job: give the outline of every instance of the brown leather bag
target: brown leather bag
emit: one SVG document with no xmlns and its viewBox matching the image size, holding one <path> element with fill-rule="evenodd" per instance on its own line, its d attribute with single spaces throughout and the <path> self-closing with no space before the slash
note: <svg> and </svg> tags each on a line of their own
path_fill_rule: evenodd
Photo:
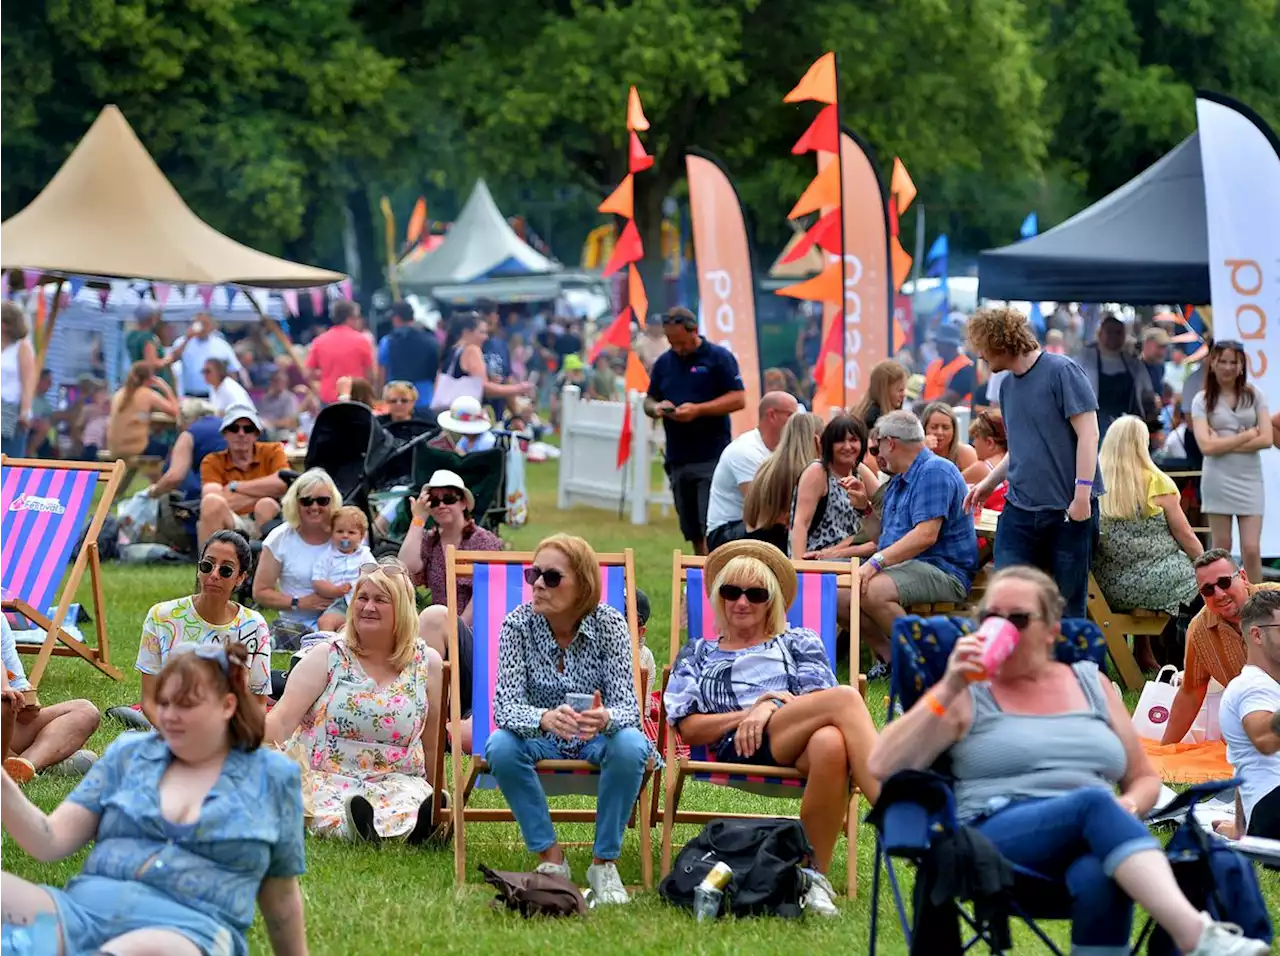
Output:
<svg viewBox="0 0 1280 956">
<path fill-rule="evenodd" d="M 552 874 L 497 871 L 480 864 L 479 868 L 486 881 L 498 890 L 498 895 L 491 905 L 517 911 L 527 918 L 534 916 L 581 916 L 586 914 L 587 908 L 582 892 L 566 878 Z"/>
</svg>

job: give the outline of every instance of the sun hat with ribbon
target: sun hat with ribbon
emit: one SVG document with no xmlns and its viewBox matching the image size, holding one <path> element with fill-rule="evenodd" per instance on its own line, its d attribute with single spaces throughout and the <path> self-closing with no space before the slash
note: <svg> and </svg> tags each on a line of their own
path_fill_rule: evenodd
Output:
<svg viewBox="0 0 1280 956">
<path fill-rule="evenodd" d="M 492 426 L 479 400 L 469 395 L 456 397 L 448 410 L 439 414 L 437 418 L 439 425 L 445 430 L 459 434 L 474 435 L 489 431 Z"/>
<path fill-rule="evenodd" d="M 735 557 L 749 557 L 761 560 L 777 580 L 785 607 L 789 608 L 794 601 L 798 590 L 798 580 L 794 565 L 777 547 L 766 542 L 749 539 L 744 539 L 727 543 L 717 548 L 707 557 L 704 567 L 704 585 L 709 596 L 714 582 L 726 564 Z"/>
</svg>

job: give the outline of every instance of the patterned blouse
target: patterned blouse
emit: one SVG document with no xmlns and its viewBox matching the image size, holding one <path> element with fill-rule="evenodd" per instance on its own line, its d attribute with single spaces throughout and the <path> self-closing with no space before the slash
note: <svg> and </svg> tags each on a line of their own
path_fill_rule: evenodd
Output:
<svg viewBox="0 0 1280 956">
<path fill-rule="evenodd" d="M 833 473 L 824 467 L 827 483 L 826 493 L 821 497 L 815 507 L 816 522 L 812 522 L 807 530 L 806 546 L 808 551 L 818 551 L 835 545 L 847 538 L 857 535 L 861 529 L 861 516 L 850 500 L 848 494 Z M 796 506 L 798 499 L 798 484 L 793 496 L 790 525 L 795 526 Z M 802 554 L 791 557 L 802 558 Z M 819 459 L 814 464 L 822 464 Z"/>
<path fill-rule="evenodd" d="M 749 709 L 767 691 L 784 691 L 796 696 L 836 686 L 838 681 L 830 666 L 821 639 L 814 631 L 804 628 L 790 628 L 778 636 L 746 648 L 730 650 L 722 649 L 718 640 L 695 640 L 688 642 L 676 661 L 664 698 L 668 718 L 674 725 L 690 714 L 717 714 Z"/>
<path fill-rule="evenodd" d="M 259 612 L 237 604 L 235 617 L 228 624 L 215 625 L 204 620 L 195 609 L 193 595 L 153 605 L 144 620 L 141 640 L 135 666 L 138 671 L 150 675 L 158 675 L 176 645 L 218 643 L 224 646 L 234 642 L 245 643 L 249 654 L 249 684 L 251 692 L 260 696 L 268 696 L 271 691 L 270 665 L 271 643 L 267 624 Z"/>
<path fill-rule="evenodd" d="M 444 547 L 435 529 L 423 532 L 421 543 L 422 572 L 413 576 L 414 585 L 427 587 L 431 593 L 430 604 L 447 604 L 446 576 Z M 502 551 L 505 547 L 505 542 L 495 534 L 474 524 L 471 532 L 462 537 L 458 550 L 469 551 Z M 464 611 L 470 603 L 472 595 L 472 584 L 470 579 L 459 578 L 456 583 L 458 595 L 458 613 Z"/>
<path fill-rule="evenodd" d="M 84 865 L 83 874 L 145 884 L 228 926 L 235 933 L 234 948 L 237 954 L 249 953 L 243 934 L 254 920 L 257 895 L 265 878 L 301 876 L 305 869 L 302 801 L 299 766 L 285 756 L 265 748 L 230 751 L 194 826 L 175 825 L 163 818 L 158 797 L 160 780 L 171 761 L 170 750 L 158 733 L 124 733 L 111 744 L 67 799 L 99 816 L 94 845 Z"/>
<path fill-rule="evenodd" d="M 544 713 L 563 704 L 567 693 L 591 694 L 601 690 L 603 704 L 613 717 L 603 733 L 610 736 L 622 728 L 640 728 L 640 714 L 633 680 L 631 636 L 624 616 L 611 606 L 602 604 L 583 620 L 572 643 L 564 650 L 556 642 L 546 618 L 533 610 L 529 602 L 510 612 L 504 620 L 499 635 L 497 684 L 493 704 L 494 725 L 525 737 L 544 735 L 539 724 Z M 577 739 L 566 741 L 553 738 L 566 755 L 575 754 L 585 742 Z"/>
</svg>

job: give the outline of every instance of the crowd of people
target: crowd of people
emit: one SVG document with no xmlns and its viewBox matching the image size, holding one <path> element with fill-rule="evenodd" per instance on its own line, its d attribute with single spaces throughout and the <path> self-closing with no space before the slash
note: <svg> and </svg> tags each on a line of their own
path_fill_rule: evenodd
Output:
<svg viewBox="0 0 1280 956">
<path fill-rule="evenodd" d="M 817 915 L 838 915 L 828 871 L 854 786 L 872 805 L 896 772 L 951 756 L 959 814 L 1010 859 L 1064 881 L 1073 900 L 1072 945 L 1098 952 L 1127 951 L 1133 901 L 1194 956 L 1261 954 L 1268 950 L 1191 906 L 1142 818 L 1156 805 L 1158 781 L 1121 700 L 1096 665 L 1055 663 L 1052 650 L 1063 617 L 1083 617 L 1091 571 L 1115 607 L 1150 607 L 1186 617 L 1185 674 L 1167 725 L 1166 741 L 1181 741 L 1212 678 L 1225 685 L 1221 722 L 1229 755 L 1243 781 L 1238 832 L 1280 837 L 1280 587 L 1262 582 L 1260 554 L 1243 545 L 1261 524 L 1248 464 L 1273 437 L 1265 403 L 1248 382 L 1234 343 L 1215 343 L 1193 404 L 1204 455 L 1228 459 L 1203 505 L 1214 523 L 1214 545 L 1229 544 L 1234 514 L 1245 559 L 1202 547 L 1152 453 L 1142 389 L 1119 411 L 1133 358 L 1103 321 L 1092 372 L 1087 363 L 1041 346 L 1024 317 L 1012 309 L 985 309 L 942 330 L 918 394 L 896 361 L 881 363 L 857 404 L 830 417 L 806 410 L 795 377 L 767 375 L 755 429 L 732 438 L 729 416 L 747 402 L 735 357 L 699 334 L 696 316 L 676 307 L 640 333 L 651 383 L 645 412 L 661 422 L 680 534 L 706 556 L 704 579 L 718 639 L 693 641 L 673 664 L 662 702 L 672 729 L 724 761 L 796 767 L 806 773 L 800 820 L 813 847 L 805 904 Z M 335 480 L 322 468 L 285 482 L 282 444 L 271 436 L 291 429 L 285 365 L 272 371 L 267 410 L 225 384 L 238 374 L 203 323 L 167 353 L 148 337 L 129 398 L 110 403 L 141 423 L 142 389 L 177 405 L 182 429 L 149 496 L 196 494 L 196 590 L 152 607 L 141 626 L 140 705 L 111 713 L 139 730 L 114 740 L 100 758 L 83 747 L 100 720 L 89 701 L 40 705 L 28 693 L 7 621 L 3 624 L 6 831 L 27 852 L 45 861 L 63 858 L 94 842 L 81 874 L 62 889 L 3 875 L 5 952 L 245 953 L 255 898 L 281 955 L 306 953 L 303 837 L 430 845 L 441 740 L 470 751 L 473 659 L 471 589 L 459 581 L 455 602 L 462 725 L 443 727 L 443 661 L 451 654 L 445 551 L 502 549 L 502 538 L 478 526 L 474 495 L 459 474 L 438 470 L 411 501 L 412 522 L 395 558 L 370 553 L 370 514 L 345 504 Z M 503 619 L 484 756 L 539 871 L 572 879 L 534 764 L 542 759 L 583 758 L 601 769 L 595 841 L 585 879 L 599 905 L 630 899 L 618 873 L 621 841 L 646 773 L 661 769 L 643 725 L 647 693 L 636 696 L 636 668 L 652 671 L 652 658 L 633 660 L 635 637 L 642 643 L 648 600 L 638 591 L 641 635 L 631 635 L 626 618 L 602 599 L 599 561 L 588 540 L 560 532 L 541 541 L 524 573 L 532 598 Z M 585 373 L 574 326 L 492 335 L 498 312 L 456 318 L 433 355 L 428 338 L 401 310 L 384 352 L 364 335 L 358 309 L 335 307 L 335 326 L 314 340 L 304 365 L 322 401 L 372 398 L 381 379 L 390 421 L 434 413 L 453 451 L 472 451 L 496 419 L 533 400 L 542 382 L 522 372 Z M 882 678 L 891 663 L 889 636 L 903 615 L 940 606 L 1007 620 L 1020 634 L 1014 654 L 994 673 L 979 675 L 976 638 L 961 638 L 942 678 L 907 714 L 878 730 L 861 694 L 838 680 L 819 634 L 789 626 L 786 613 L 798 592 L 794 558 L 859 558 L 857 622 L 851 593 L 840 596 L 839 627 L 858 628 Z M 70 796 L 47 815 L 19 785 L 40 773 L 83 774 Z M 957 410 L 1003 372 L 990 406 L 973 410 L 966 432 Z M 593 371 L 589 390 L 617 395 L 611 365 Z M 993 539 L 979 539 L 975 513 L 1000 513 Z M 183 379 L 177 391 L 160 382 L 180 349 Z M 292 652 L 287 671 L 271 671 L 271 651 Z M 30 397 L 4 402 L 30 421 Z M 994 566 L 979 594 L 973 586 L 989 558 Z M 187 373 L 198 357 L 203 393 Z"/>
</svg>

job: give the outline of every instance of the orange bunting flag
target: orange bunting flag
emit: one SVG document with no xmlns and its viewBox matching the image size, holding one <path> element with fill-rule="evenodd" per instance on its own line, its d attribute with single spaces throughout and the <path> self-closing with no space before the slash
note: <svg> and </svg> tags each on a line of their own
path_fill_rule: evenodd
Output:
<svg viewBox="0 0 1280 956">
<path fill-rule="evenodd" d="M 605 347 L 629 348 L 631 343 L 631 310 L 629 306 L 623 309 L 605 331 L 596 337 L 588 356 L 588 363 L 593 364 Z"/>
<path fill-rule="evenodd" d="M 410 245 L 415 244 L 421 236 L 426 224 L 427 206 L 425 197 L 420 196 L 415 203 L 406 228 L 406 242 Z"/>
<path fill-rule="evenodd" d="M 634 189 L 633 176 L 629 173 L 618 186 L 598 207 L 599 213 L 614 214 L 627 219 L 634 219 Z"/>
<path fill-rule="evenodd" d="M 616 242 L 602 275 L 607 277 L 618 271 L 624 266 L 642 259 L 644 254 L 642 242 L 634 221 L 629 219 Z"/>
<path fill-rule="evenodd" d="M 628 301 L 638 323 L 643 327 L 646 323 L 648 312 L 648 303 L 646 291 L 639 273 L 635 265 L 631 263 L 628 274 Z"/>
<path fill-rule="evenodd" d="M 641 361 L 634 350 L 629 350 L 625 374 L 624 385 L 625 390 L 628 394 L 632 391 L 636 391 L 642 394 L 647 394 L 650 384 L 650 378 Z"/>
<path fill-rule="evenodd" d="M 905 213 L 917 194 L 917 190 L 912 180 L 900 158 L 895 156 L 891 177 L 890 192 L 896 201 L 896 209 L 899 216 Z"/>
<path fill-rule="evenodd" d="M 629 90 L 626 126 L 629 131 L 646 131 L 651 127 L 644 114 L 639 94 L 635 86 L 631 86 Z"/>
<path fill-rule="evenodd" d="M 792 148 L 792 153 L 797 155 L 812 151 L 821 151 L 835 154 L 839 151 L 838 108 L 834 104 L 821 110 L 810 126 Z"/>
<path fill-rule="evenodd" d="M 842 300 L 842 273 L 841 264 L 838 260 L 831 263 L 817 276 L 778 290 L 776 294 L 803 300 L 839 304 Z"/>
<path fill-rule="evenodd" d="M 836 71 L 835 54 L 829 51 L 814 62 L 800 81 L 784 98 L 784 102 L 789 103 L 807 101 L 815 101 L 827 104 L 835 104 L 837 100 Z"/>
<path fill-rule="evenodd" d="M 840 162 L 829 162 L 811 182 L 788 215 L 788 219 L 795 219 L 801 216 L 821 209 L 840 205 Z"/>
<path fill-rule="evenodd" d="M 784 264 L 796 261 L 804 257 L 816 245 L 825 251 L 835 255 L 841 255 L 841 235 L 842 215 L 839 207 L 835 207 L 820 218 L 817 223 L 795 242 L 780 262 Z"/>
<path fill-rule="evenodd" d="M 629 173 L 637 173 L 648 169 L 654 165 L 654 158 L 647 154 L 641 141 L 635 132 L 631 132 L 630 136 L 629 157 Z"/>
<path fill-rule="evenodd" d="M 893 280 L 893 287 L 895 291 L 900 290 L 909 275 L 913 261 L 912 257 L 902 246 L 898 235 L 893 235 L 890 240 Z"/>
</svg>

